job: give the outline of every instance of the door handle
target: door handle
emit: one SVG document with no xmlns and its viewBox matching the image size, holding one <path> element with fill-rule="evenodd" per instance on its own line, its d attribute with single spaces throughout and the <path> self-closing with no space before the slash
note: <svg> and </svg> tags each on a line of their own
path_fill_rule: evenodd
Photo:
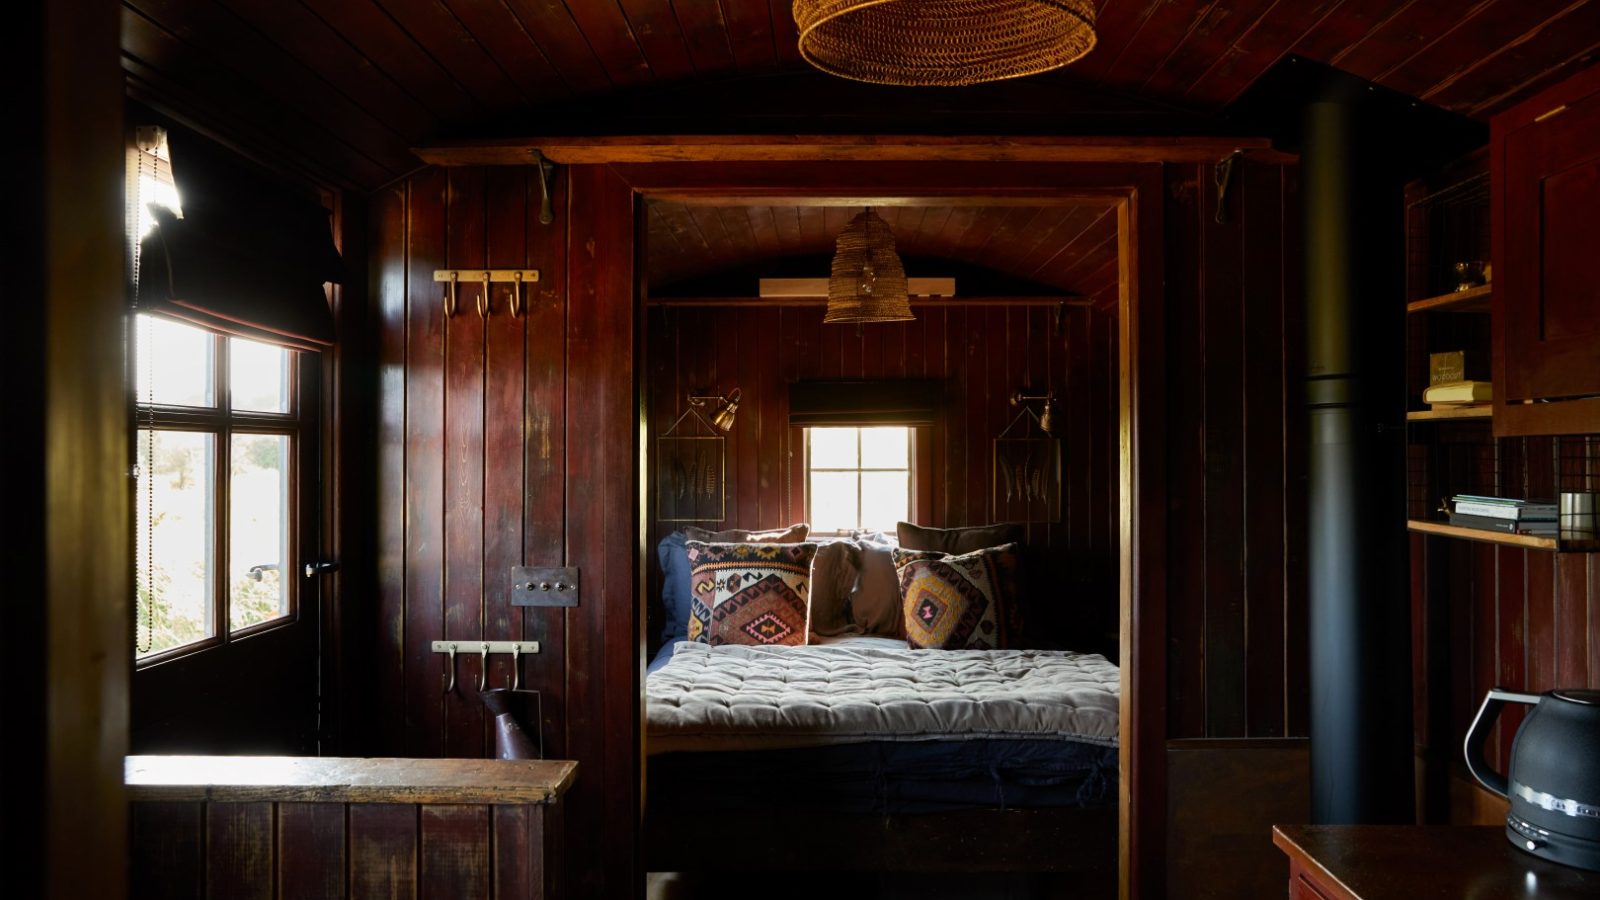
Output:
<svg viewBox="0 0 1600 900">
<path fill-rule="evenodd" d="M 304 568 L 305 577 L 309 578 L 318 575 L 326 575 L 335 573 L 339 571 L 339 563 L 334 561 L 324 560 L 320 560 L 307 563 Z"/>
</svg>

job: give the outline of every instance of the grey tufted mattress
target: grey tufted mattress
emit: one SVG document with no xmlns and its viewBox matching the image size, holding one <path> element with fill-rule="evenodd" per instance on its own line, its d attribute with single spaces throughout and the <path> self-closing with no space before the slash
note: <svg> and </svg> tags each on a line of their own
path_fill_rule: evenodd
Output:
<svg viewBox="0 0 1600 900">
<path fill-rule="evenodd" d="M 685 642 L 676 645 L 670 661 L 647 677 L 647 746 L 650 753 L 762 750 L 885 741 L 1062 740 L 1113 748 L 1118 740 L 1119 669 L 1100 655 L 1028 650 L 908 650 L 902 642 L 853 642 L 795 647 L 712 646 Z"/>
</svg>

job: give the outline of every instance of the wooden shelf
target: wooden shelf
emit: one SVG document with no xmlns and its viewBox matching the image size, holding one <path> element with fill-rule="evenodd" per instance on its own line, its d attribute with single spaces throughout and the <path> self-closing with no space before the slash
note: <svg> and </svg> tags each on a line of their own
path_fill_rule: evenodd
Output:
<svg viewBox="0 0 1600 900">
<path fill-rule="evenodd" d="M 1433 409 L 1408 411 L 1406 415 L 1407 421 L 1429 421 L 1455 419 L 1490 419 L 1493 415 L 1493 406 L 1488 404 L 1480 405 L 1453 407 L 1442 407 Z"/>
<path fill-rule="evenodd" d="M 1464 291 L 1459 291 L 1413 301 L 1407 304 L 1407 313 L 1430 312 L 1478 312 L 1485 313 L 1490 311 L 1490 300 L 1492 293 L 1492 284 L 1486 284 Z"/>
<path fill-rule="evenodd" d="M 1408 530 L 1427 534 L 1524 548 L 1562 552 L 1600 552 L 1600 540 L 1591 539 L 1579 540 L 1564 539 L 1550 535 L 1516 534 L 1459 526 L 1437 521 L 1411 519 L 1406 522 Z"/>
</svg>

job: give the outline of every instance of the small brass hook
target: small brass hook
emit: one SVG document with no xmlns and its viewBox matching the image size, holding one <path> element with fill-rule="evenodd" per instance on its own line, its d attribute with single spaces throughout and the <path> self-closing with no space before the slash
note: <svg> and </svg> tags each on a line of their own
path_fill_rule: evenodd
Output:
<svg viewBox="0 0 1600 900">
<path fill-rule="evenodd" d="M 513 642 L 511 650 L 512 662 L 512 675 L 511 690 L 517 690 L 520 686 L 520 643 Z"/>
<path fill-rule="evenodd" d="M 515 270 L 513 273 L 513 287 L 511 307 L 511 314 L 515 317 L 520 317 L 521 313 L 521 302 L 523 279 L 523 274 L 521 270 Z"/>
<path fill-rule="evenodd" d="M 449 679 L 447 687 L 444 689 L 446 694 L 453 693 L 456 685 L 456 655 L 457 649 L 455 644 L 450 644 L 448 650 L 448 657 Z"/>
<path fill-rule="evenodd" d="M 448 291 L 444 313 L 447 318 L 455 315 L 457 304 L 457 286 L 459 278 L 459 273 L 452 271 L 449 277 Z"/>
<path fill-rule="evenodd" d="M 488 674 L 487 669 L 490 649 L 488 643 L 481 644 L 481 660 L 479 686 L 478 690 L 481 692 L 487 689 L 488 683 Z"/>
<path fill-rule="evenodd" d="M 491 287 L 491 271 L 484 271 L 482 274 L 482 283 L 483 289 L 478 302 L 478 310 L 480 314 L 480 318 L 487 318 L 489 311 L 489 303 Z"/>
</svg>

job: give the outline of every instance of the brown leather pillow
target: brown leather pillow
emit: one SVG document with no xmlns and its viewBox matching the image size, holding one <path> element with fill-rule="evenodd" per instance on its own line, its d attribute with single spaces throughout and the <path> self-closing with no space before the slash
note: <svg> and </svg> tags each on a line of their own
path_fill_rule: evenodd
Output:
<svg viewBox="0 0 1600 900">
<path fill-rule="evenodd" d="M 798 523 L 785 529 L 776 529 L 764 531 L 754 531 L 739 529 L 731 529 L 720 531 L 713 531 L 693 526 L 687 526 L 682 529 L 686 539 L 708 543 L 798 543 L 806 541 L 809 534 L 809 525 L 805 523 Z"/>
<path fill-rule="evenodd" d="M 852 623 L 849 614 L 850 596 L 856 581 L 857 571 L 854 558 L 856 554 L 854 542 L 837 541 L 821 545 L 812 562 L 810 589 L 810 630 L 814 635 L 833 636 L 860 633 L 861 629 Z"/>
<path fill-rule="evenodd" d="M 856 567 L 859 571 L 859 581 L 851 597 L 851 618 L 864 634 L 902 639 L 906 636 L 898 578 L 891 554 L 892 548 L 863 541 L 858 544 Z"/>
<path fill-rule="evenodd" d="M 1023 526 L 1016 524 L 1003 524 L 958 528 L 936 528 L 920 526 L 901 521 L 897 526 L 898 543 L 901 549 L 915 551 L 936 551 L 947 554 L 958 555 L 1012 543 L 1022 543 L 1025 533 Z"/>
</svg>

